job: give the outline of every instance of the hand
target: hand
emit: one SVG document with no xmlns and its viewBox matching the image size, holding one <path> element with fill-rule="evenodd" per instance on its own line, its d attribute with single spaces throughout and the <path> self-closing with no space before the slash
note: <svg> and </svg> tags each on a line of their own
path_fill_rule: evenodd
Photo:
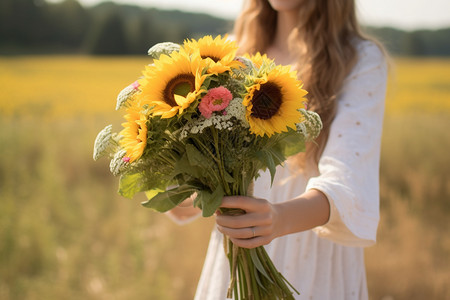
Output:
<svg viewBox="0 0 450 300">
<path fill-rule="evenodd" d="M 245 210 L 246 214 L 235 216 L 224 215 L 219 212 L 216 215 L 216 222 L 218 226 L 218 230 L 229 237 L 232 242 L 239 247 L 248 248 L 253 248 L 268 244 L 279 235 L 278 230 L 280 218 L 275 205 L 264 199 L 260 199 L 242 196 L 229 196 L 223 198 L 221 207 L 226 208 L 239 208 Z"/>
</svg>

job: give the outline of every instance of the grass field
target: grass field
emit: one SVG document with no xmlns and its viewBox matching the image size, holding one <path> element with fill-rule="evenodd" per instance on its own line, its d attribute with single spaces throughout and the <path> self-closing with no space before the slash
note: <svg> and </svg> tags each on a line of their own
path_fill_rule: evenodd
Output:
<svg viewBox="0 0 450 300">
<path fill-rule="evenodd" d="M 166 217 L 139 206 L 140 198 L 131 201 L 116 194 L 117 179 L 110 174 L 107 160 L 92 162 L 93 142 L 98 131 L 111 122 L 118 130 L 121 120 L 120 113 L 114 111 L 116 96 L 120 89 L 136 79 L 148 58 L 93 58 L 73 56 L 43 57 L 0 57 L 0 300 L 23 299 L 191 299 L 200 273 L 213 221 L 201 219 L 182 227 L 175 225 Z M 381 161 L 381 206 L 382 212 L 377 245 L 366 250 L 367 273 L 371 299 L 450 299 L 450 241 L 448 216 L 450 212 L 450 178 L 449 174 L 450 122 L 450 60 L 423 60 L 403 58 L 395 60 L 388 96 Z"/>
</svg>

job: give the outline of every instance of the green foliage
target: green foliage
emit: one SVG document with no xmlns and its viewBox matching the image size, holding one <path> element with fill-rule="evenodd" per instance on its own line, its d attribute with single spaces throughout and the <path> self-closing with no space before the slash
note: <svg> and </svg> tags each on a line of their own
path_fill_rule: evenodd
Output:
<svg viewBox="0 0 450 300">
<path fill-rule="evenodd" d="M 196 190 L 186 184 L 182 186 L 178 187 L 165 191 L 158 193 L 152 197 L 147 201 L 142 203 L 143 207 L 151 208 L 159 212 L 165 212 L 172 209 L 191 196 Z M 146 195 L 149 196 L 149 194 Z"/>
<path fill-rule="evenodd" d="M 380 40 L 385 45 L 389 52 L 395 55 L 408 56 L 450 56 L 450 28 L 445 28 L 434 30 L 426 30 L 404 31 L 398 29 L 387 27 L 378 28 L 374 27 L 366 27 L 366 31 Z"/>
<path fill-rule="evenodd" d="M 268 150 L 262 149 L 264 150 L 259 151 L 256 153 L 256 157 L 265 165 L 266 165 L 269 170 L 271 177 L 271 183 L 272 185 L 273 181 L 275 175 L 277 165 L 284 161 L 279 159 L 281 155 L 282 154 L 277 152 L 273 149 L 266 149 Z M 276 162 L 274 158 L 278 159 L 277 160 Z"/>
<path fill-rule="evenodd" d="M 135 196 L 134 195 L 145 190 L 142 189 L 142 185 L 135 183 L 140 183 L 142 179 L 142 173 L 137 173 L 133 174 L 129 174 L 123 175 L 120 177 L 119 184 L 119 194 L 127 198 L 131 199 Z"/>
<path fill-rule="evenodd" d="M 174 177 L 178 175 L 185 174 L 189 176 L 196 177 L 200 177 L 202 173 L 202 168 L 198 165 L 192 165 L 189 160 L 188 157 L 187 153 L 184 153 L 182 157 L 177 161 L 174 167 L 173 173 L 171 174 L 173 178 Z"/>
<path fill-rule="evenodd" d="M 134 54 L 145 55 L 148 49 L 154 44 L 168 40 L 181 43 L 185 38 L 199 37 L 208 34 L 222 34 L 231 28 L 229 21 L 203 14 L 188 13 L 177 11 L 163 11 L 155 9 L 147 9 L 129 5 L 119 5 L 112 2 L 103 2 L 96 6 L 88 8 L 81 6 L 77 0 L 66 0 L 56 3 L 48 3 L 43 0 L 1 0 L 0 5 L 0 53 L 38 53 L 79 52 L 94 54 Z"/>
<path fill-rule="evenodd" d="M 87 38 L 86 47 L 86 51 L 91 54 L 114 55 L 124 54 L 128 53 L 128 43 L 124 27 L 124 22 L 120 13 L 119 10 L 113 10 L 101 19 L 98 25 L 94 25 L 94 29 Z"/>
<path fill-rule="evenodd" d="M 217 185 L 217 186 L 213 192 L 211 193 L 205 190 L 200 190 L 198 193 L 198 199 L 195 204 L 201 208 L 202 210 L 202 216 L 205 217 L 209 217 L 213 215 L 217 210 L 222 202 L 222 200 L 225 195 L 224 191 L 221 185 Z"/>
<path fill-rule="evenodd" d="M 285 136 L 284 139 L 284 143 L 279 146 L 284 146 L 282 150 L 279 150 L 283 153 L 288 157 L 293 155 L 297 153 L 304 152 L 305 148 L 304 137 L 300 135 L 296 134 L 290 134 Z"/>
<path fill-rule="evenodd" d="M 205 14 L 142 8 L 130 5 L 119 5 L 112 2 L 104 2 L 96 6 L 89 8 L 81 6 L 77 0 L 66 0 L 56 3 L 49 3 L 42 0 L 1 0 L 0 5 L 0 53 L 20 52 L 24 53 L 85 52 L 95 54 L 136 54 L 145 55 L 146 51 L 154 44 L 168 40 L 180 43 L 186 38 L 196 38 L 209 34 L 216 35 L 231 31 L 233 21 L 213 17 Z M 386 46 L 390 52 L 397 55 L 420 56 L 450 56 L 449 28 L 434 30 L 427 30 L 405 31 L 393 28 L 388 28 L 365 27 L 366 31 L 380 39 Z"/>
</svg>

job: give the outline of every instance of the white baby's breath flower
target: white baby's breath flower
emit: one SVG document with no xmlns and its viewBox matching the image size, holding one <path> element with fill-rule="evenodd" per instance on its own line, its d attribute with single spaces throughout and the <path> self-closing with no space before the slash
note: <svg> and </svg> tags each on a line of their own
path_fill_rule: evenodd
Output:
<svg viewBox="0 0 450 300">
<path fill-rule="evenodd" d="M 127 107 L 133 95 L 138 91 L 137 87 L 137 83 L 133 83 L 125 88 L 118 94 L 116 104 L 116 110 L 118 110 L 122 108 Z"/>
<path fill-rule="evenodd" d="M 246 114 L 246 109 L 244 105 L 242 103 L 243 99 L 241 98 L 235 98 L 231 100 L 229 105 L 225 110 L 227 114 L 227 116 L 234 117 L 239 120 L 242 124 L 243 127 L 248 128 L 249 124 L 245 116 Z"/>
<path fill-rule="evenodd" d="M 152 56 L 152 58 L 157 59 L 159 59 L 160 55 L 164 54 L 169 55 L 173 52 L 175 51 L 179 51 L 179 50 L 181 46 L 178 44 L 170 42 L 162 42 L 164 43 L 159 43 L 151 47 L 148 51 L 148 55 Z"/>
<path fill-rule="evenodd" d="M 249 74 L 253 69 L 256 69 L 256 67 L 254 63 L 248 58 L 240 56 L 235 59 L 244 64 L 245 68 L 241 68 L 237 71 L 239 71 L 245 74 Z"/>
<path fill-rule="evenodd" d="M 239 56 L 235 59 L 243 63 L 244 64 L 246 68 L 256 68 L 255 64 L 251 61 L 251 59 L 241 56 Z"/>
<path fill-rule="evenodd" d="M 110 155 L 112 150 L 116 144 L 115 140 L 113 138 L 112 129 L 112 125 L 108 125 L 103 129 L 99 132 L 95 140 L 94 145 L 93 160 L 97 160 L 102 157 L 109 155 Z"/>
<path fill-rule="evenodd" d="M 234 126 L 238 125 L 248 129 L 249 124 L 245 117 L 245 108 L 242 104 L 242 98 L 233 98 L 230 102 L 228 107 L 224 110 L 225 114 L 215 113 L 208 119 L 203 116 L 201 116 L 196 120 L 189 123 L 184 126 L 181 131 L 180 136 L 183 140 L 185 138 L 190 134 L 198 134 L 202 133 L 204 129 L 213 126 L 219 130 L 231 130 Z"/>
<path fill-rule="evenodd" d="M 316 113 L 312 111 L 308 111 L 304 109 L 302 109 L 298 110 L 302 113 L 305 118 L 303 122 L 296 124 L 297 131 L 303 133 L 303 134 L 307 140 L 311 140 L 317 138 L 321 131 L 323 126 L 319 115 Z"/>
<path fill-rule="evenodd" d="M 306 130 L 305 122 L 300 122 L 302 123 L 297 123 L 296 126 L 296 131 L 300 133 L 304 136 L 306 137 L 307 133 L 307 128 Z"/>
<path fill-rule="evenodd" d="M 225 129 L 230 130 L 236 125 L 231 121 L 232 116 L 224 115 L 214 115 L 210 117 L 212 118 L 207 119 L 201 116 L 196 120 L 184 126 L 181 131 L 180 136 L 183 139 L 187 137 L 191 134 L 201 134 L 204 130 L 204 129 L 212 126 L 220 131 Z"/>
<path fill-rule="evenodd" d="M 125 171 L 130 167 L 130 163 L 124 160 L 124 156 L 125 158 L 127 151 L 122 149 L 123 150 L 118 151 L 111 160 L 110 165 L 110 169 L 111 173 L 116 176 L 119 175 Z"/>
</svg>

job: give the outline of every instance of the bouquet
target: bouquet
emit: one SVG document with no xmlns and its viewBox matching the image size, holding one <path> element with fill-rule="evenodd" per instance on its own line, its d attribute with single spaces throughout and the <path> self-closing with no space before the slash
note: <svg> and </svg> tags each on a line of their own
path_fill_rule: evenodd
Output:
<svg viewBox="0 0 450 300">
<path fill-rule="evenodd" d="M 110 171 L 119 177 L 119 193 L 131 199 L 136 193 L 145 192 L 148 200 L 142 205 L 160 212 L 168 211 L 196 193 L 194 206 L 199 207 L 204 217 L 209 217 L 219 210 L 225 214 L 245 214 L 244 210 L 220 208 L 222 198 L 227 195 L 249 195 L 251 184 L 258 176 L 260 171 L 268 169 L 273 180 L 277 166 L 282 164 L 288 156 L 304 151 L 306 142 L 318 136 L 322 125 L 318 114 L 306 110 L 305 91 L 295 72 L 288 66 L 277 65 L 264 54 L 238 56 L 236 43 L 225 38 L 206 36 L 197 40 L 187 40 L 181 45 L 169 42 L 157 44 L 148 51 L 154 62 L 145 67 L 142 77 L 119 94 L 116 107 L 126 111 L 123 129 L 118 133 L 112 133 L 112 125 L 106 126 L 97 136 L 94 148 L 94 160 L 104 156 L 110 156 Z M 294 299 L 293 291 L 298 293 L 276 269 L 262 246 L 254 249 L 246 249 L 235 246 L 225 235 L 225 251 L 230 263 L 230 284 L 227 297 L 238 299 Z"/>
</svg>

